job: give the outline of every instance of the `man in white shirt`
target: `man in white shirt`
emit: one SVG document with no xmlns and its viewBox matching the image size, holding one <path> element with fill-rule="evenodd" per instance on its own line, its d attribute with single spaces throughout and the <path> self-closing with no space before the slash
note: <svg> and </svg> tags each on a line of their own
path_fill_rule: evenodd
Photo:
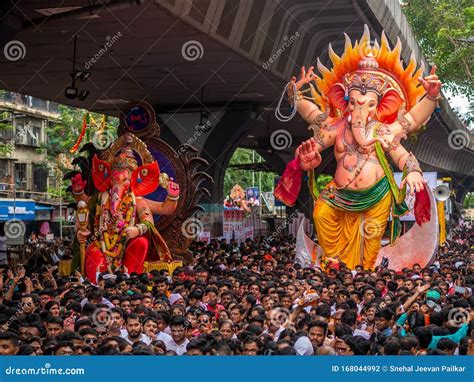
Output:
<svg viewBox="0 0 474 382">
<path fill-rule="evenodd" d="M 96 305 L 100 304 L 104 304 L 108 306 L 111 310 L 114 306 L 110 301 L 103 297 L 103 291 L 97 288 L 95 288 L 90 290 L 85 298 L 81 300 L 81 306 L 83 306 L 87 303 L 91 303 Z"/>
<path fill-rule="evenodd" d="M 186 320 L 184 316 L 176 316 L 172 318 L 170 323 L 171 335 L 172 339 L 166 343 L 167 349 L 169 351 L 174 351 L 178 355 L 182 355 L 186 352 L 186 348 L 189 342 L 187 338 L 187 330 Z"/>
<path fill-rule="evenodd" d="M 357 311 L 354 309 L 350 309 L 343 311 L 343 312 L 341 316 L 341 323 L 347 325 L 351 327 L 353 331 L 353 336 L 360 336 L 368 340 L 370 339 L 370 334 L 368 331 L 357 328 Z"/>
<path fill-rule="evenodd" d="M 139 315 L 132 313 L 127 317 L 126 322 L 126 332 L 121 332 L 121 337 L 125 339 L 129 343 L 132 345 L 137 342 L 142 342 L 148 345 L 152 342 L 149 336 L 143 333 L 143 330 Z"/>
</svg>

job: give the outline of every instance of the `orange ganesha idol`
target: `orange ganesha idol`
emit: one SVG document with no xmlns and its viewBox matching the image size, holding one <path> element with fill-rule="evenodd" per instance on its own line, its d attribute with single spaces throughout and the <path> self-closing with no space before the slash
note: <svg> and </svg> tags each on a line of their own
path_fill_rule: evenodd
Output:
<svg viewBox="0 0 474 382">
<path fill-rule="evenodd" d="M 423 77 L 423 65 L 419 69 L 413 54 L 406 68 L 400 58 L 401 46 L 400 40 L 392 50 L 383 32 L 380 43 L 371 41 L 369 31 L 366 25 L 362 38 L 353 45 L 347 35 L 343 54 L 340 58 L 329 45 L 329 56 L 332 62 L 332 70 L 323 66 L 318 59 L 317 64 L 321 77 L 313 73 L 313 67 L 301 69 L 301 78 L 291 78 L 286 90 L 293 109 L 291 117 L 284 116 L 277 107 L 276 116 L 282 121 L 289 120 L 297 111 L 309 126 L 314 136 L 297 147 L 294 160 L 289 163 L 275 191 L 275 197 L 289 205 L 294 205 L 298 196 L 303 171 L 308 171 L 310 191 L 315 199 L 313 216 L 319 242 L 325 255 L 320 264 L 335 259 L 344 262 L 351 270 L 360 265 L 372 270 L 380 260 L 380 254 L 388 249 L 381 249 L 381 241 L 391 214 L 392 223 L 390 239 L 392 245 L 406 245 L 400 252 L 390 250 L 390 266 L 394 269 L 410 265 L 410 260 L 427 263 L 436 249 L 436 229 L 432 193 L 427 188 L 421 167 L 414 155 L 402 146 L 401 141 L 421 128 L 435 109 L 440 98 L 441 84 L 433 67 L 428 76 Z M 317 190 L 314 174 L 321 161 L 321 151 L 333 146 L 337 166 L 333 180 L 321 191 Z M 406 185 L 412 195 L 416 194 L 415 215 L 417 224 L 412 229 L 424 231 L 416 236 L 406 234 L 398 239 L 400 232 L 399 217 L 408 212 L 405 202 Z M 389 161 L 405 175 L 400 186 L 396 183 Z"/>
</svg>

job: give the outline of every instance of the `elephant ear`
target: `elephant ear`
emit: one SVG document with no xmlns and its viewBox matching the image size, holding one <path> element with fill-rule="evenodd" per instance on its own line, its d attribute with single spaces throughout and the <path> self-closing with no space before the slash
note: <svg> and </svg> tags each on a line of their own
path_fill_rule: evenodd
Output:
<svg viewBox="0 0 474 382">
<path fill-rule="evenodd" d="M 347 107 L 348 101 L 345 100 L 345 90 L 344 86 L 340 83 L 337 83 L 332 86 L 331 87 L 327 93 L 327 97 L 329 98 L 331 105 L 338 109 L 342 111 L 342 112 L 345 111 Z"/>
<path fill-rule="evenodd" d="M 152 163 L 145 165 L 139 167 L 133 171 L 131 179 L 131 188 L 136 196 L 143 196 L 151 193 L 156 190 L 159 185 L 159 179 L 160 171 L 157 161 L 152 162 Z"/>
<path fill-rule="evenodd" d="M 389 124 L 392 123 L 397 119 L 398 111 L 404 101 L 403 100 L 395 89 L 388 89 L 383 95 L 379 104 L 377 108 L 376 117 L 378 121 Z"/>
<path fill-rule="evenodd" d="M 111 179 L 110 174 L 110 165 L 108 162 L 101 160 L 95 154 L 92 163 L 92 176 L 94 185 L 99 192 L 103 192 L 107 190 L 110 186 Z"/>
</svg>

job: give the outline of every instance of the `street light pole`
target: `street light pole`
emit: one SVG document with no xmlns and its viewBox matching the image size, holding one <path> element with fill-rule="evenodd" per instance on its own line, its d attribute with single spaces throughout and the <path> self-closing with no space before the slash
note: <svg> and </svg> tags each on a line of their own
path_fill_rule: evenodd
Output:
<svg viewBox="0 0 474 382">
<path fill-rule="evenodd" d="M 252 187 L 255 187 L 255 171 L 252 171 Z M 252 150 L 252 164 L 254 167 L 255 163 L 255 150 Z"/>
<path fill-rule="evenodd" d="M 63 232 L 62 215 L 62 190 L 60 186 L 59 192 L 59 196 L 60 200 L 59 199 L 60 209 L 60 238 L 62 241 L 63 237 Z"/>
</svg>

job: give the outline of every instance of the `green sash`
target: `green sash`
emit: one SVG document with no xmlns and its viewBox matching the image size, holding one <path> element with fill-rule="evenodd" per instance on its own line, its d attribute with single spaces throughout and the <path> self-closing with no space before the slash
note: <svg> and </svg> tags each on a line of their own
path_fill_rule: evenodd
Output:
<svg viewBox="0 0 474 382">
<path fill-rule="evenodd" d="M 391 191 L 393 196 L 392 209 L 391 213 L 392 217 L 391 234 L 391 238 L 390 242 L 392 243 L 400 236 L 401 228 L 401 223 L 399 218 L 409 212 L 408 207 L 405 202 L 406 192 L 406 184 L 401 191 L 395 180 L 391 166 L 389 164 L 380 142 L 375 143 L 376 154 L 379 161 L 389 182 Z M 406 175 L 405 168 L 402 175 L 402 179 L 404 179 Z"/>
<path fill-rule="evenodd" d="M 390 190 L 389 181 L 385 175 L 372 186 L 366 189 L 360 190 L 342 189 L 333 191 L 334 198 L 330 197 L 330 192 L 327 188 L 321 192 L 320 197 L 327 202 L 337 208 L 342 210 L 354 212 L 362 212 L 371 208 L 381 201 L 383 198 Z"/>
</svg>

